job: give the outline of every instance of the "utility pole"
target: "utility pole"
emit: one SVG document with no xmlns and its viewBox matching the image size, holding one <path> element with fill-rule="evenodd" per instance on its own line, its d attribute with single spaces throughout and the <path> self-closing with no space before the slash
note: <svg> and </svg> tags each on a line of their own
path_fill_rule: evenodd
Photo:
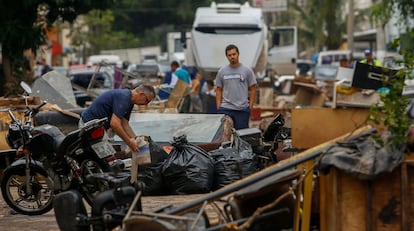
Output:
<svg viewBox="0 0 414 231">
<path fill-rule="evenodd" d="M 381 60 L 379 61 L 383 62 L 383 60 L 386 55 L 386 43 L 385 26 L 386 24 L 382 21 L 378 21 L 377 24 L 378 24 L 376 28 L 377 33 L 376 34 L 376 59 Z"/>
<path fill-rule="evenodd" d="M 347 40 L 348 48 L 350 51 L 354 51 L 354 0 L 348 0 L 348 8 L 347 27 Z"/>
</svg>

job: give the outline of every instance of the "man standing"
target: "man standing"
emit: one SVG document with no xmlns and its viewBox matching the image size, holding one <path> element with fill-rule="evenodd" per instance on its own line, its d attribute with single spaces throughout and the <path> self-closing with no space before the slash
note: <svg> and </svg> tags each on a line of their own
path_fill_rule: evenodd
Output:
<svg viewBox="0 0 414 231">
<path fill-rule="evenodd" d="M 381 62 L 378 60 L 373 58 L 372 50 L 371 49 L 367 49 L 364 51 L 365 57 L 366 58 L 360 61 L 362 63 L 371 65 L 379 67 L 381 66 Z"/>
<path fill-rule="evenodd" d="M 119 136 L 132 151 L 137 152 L 138 150 L 138 146 L 135 138 L 136 136 L 129 123 L 130 115 L 134 105 L 147 105 L 155 96 L 155 91 L 153 87 L 149 85 L 142 85 L 132 90 L 126 89 L 114 89 L 105 92 L 95 99 L 91 105 L 81 114 L 81 118 L 79 122 L 80 128 L 85 123 L 94 119 L 108 118 L 105 124 L 107 130 L 110 128 Z"/>
<path fill-rule="evenodd" d="M 229 64 L 220 68 L 216 76 L 216 104 L 218 111 L 216 113 L 225 114 L 231 117 L 233 121 L 235 130 L 248 128 L 249 126 L 250 111 L 253 107 L 256 95 L 257 82 L 254 74 L 251 68 L 248 67 L 239 62 L 239 51 L 237 46 L 230 44 L 225 48 L 225 54 L 229 62 Z"/>
</svg>

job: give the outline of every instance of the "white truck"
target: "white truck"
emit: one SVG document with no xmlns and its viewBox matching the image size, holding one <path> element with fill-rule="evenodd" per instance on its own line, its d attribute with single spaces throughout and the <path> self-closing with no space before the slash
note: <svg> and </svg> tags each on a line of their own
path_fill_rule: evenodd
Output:
<svg viewBox="0 0 414 231">
<path fill-rule="evenodd" d="M 297 33 L 295 27 L 268 27 L 264 21 L 262 9 L 251 7 L 248 2 L 243 4 L 231 3 L 218 3 L 212 2 L 210 7 L 199 7 L 196 12 L 190 36 L 186 36 L 185 51 L 185 64 L 191 66 L 195 66 L 204 73 L 203 74 L 206 79 L 214 79 L 219 68 L 228 62 L 225 55 L 225 47 L 229 44 L 234 44 L 239 47 L 240 55 L 240 62 L 251 67 L 259 78 L 264 76 L 269 68 L 275 68 L 282 67 L 280 71 L 276 70 L 271 73 L 295 75 L 295 62 L 297 58 Z M 294 68 L 288 68 L 288 72 L 284 71 L 288 65 Z M 271 45 L 269 50 L 269 41 Z"/>
</svg>

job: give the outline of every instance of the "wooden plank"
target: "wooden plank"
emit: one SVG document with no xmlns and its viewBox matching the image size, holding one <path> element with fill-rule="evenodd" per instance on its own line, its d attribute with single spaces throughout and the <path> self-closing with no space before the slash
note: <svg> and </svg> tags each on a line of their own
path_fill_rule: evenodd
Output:
<svg viewBox="0 0 414 231">
<path fill-rule="evenodd" d="M 3 130 L 5 131 L 0 131 L 0 150 L 5 150 L 10 149 L 10 148 L 6 140 L 6 138 L 7 130 Z"/>
<path fill-rule="evenodd" d="M 320 188 L 319 189 L 320 193 L 319 198 L 320 196 L 320 206 L 319 204 L 320 210 L 319 209 L 320 217 L 320 231 L 329 231 L 333 227 L 339 227 L 335 214 L 329 209 L 334 208 L 339 208 L 337 202 L 339 201 L 335 200 L 337 193 L 337 181 L 338 177 L 334 177 L 337 175 L 337 169 L 333 167 L 328 175 L 321 174 L 319 177 Z M 340 211 L 338 209 L 334 211 Z"/>
<path fill-rule="evenodd" d="M 306 149 L 318 145 L 342 135 L 353 131 L 365 123 L 369 114 L 369 109 L 363 108 L 349 108 L 345 109 L 341 108 L 334 109 L 330 108 L 301 108 L 299 109 L 292 109 L 291 123 L 292 141 L 293 146 L 300 149 Z"/>
<path fill-rule="evenodd" d="M 274 91 L 273 87 L 267 87 L 269 88 L 263 87 L 265 88 L 260 88 L 259 105 L 261 106 L 265 106 L 272 107 L 274 102 Z"/>
<path fill-rule="evenodd" d="M 403 163 L 401 167 L 401 202 L 402 206 L 401 211 L 401 223 L 402 227 L 401 231 L 408 231 L 409 229 L 409 197 L 408 192 L 409 188 L 408 184 L 408 175 L 407 171 L 408 171 L 407 163 Z"/>
<path fill-rule="evenodd" d="M 301 214 L 303 214 L 302 209 L 302 200 L 296 200 L 295 203 L 295 213 L 293 227 L 293 231 L 299 231 L 300 229 L 301 218 Z M 303 188 L 303 184 L 299 184 L 296 189 L 296 198 L 300 198 L 302 194 Z M 298 166 L 297 164 L 297 169 L 303 169 L 304 164 L 299 164 Z"/>
<path fill-rule="evenodd" d="M 59 112 L 65 115 L 70 116 L 77 119 L 80 119 L 80 115 L 76 113 L 72 112 L 68 110 L 65 110 L 61 108 L 56 104 L 54 104 L 49 106 L 50 108 L 51 109 L 55 111 Z"/>
<path fill-rule="evenodd" d="M 166 107 L 171 108 L 177 108 L 181 100 L 188 92 L 189 88 L 190 88 L 189 84 L 188 84 L 183 81 L 179 79 L 174 87 L 171 92 L 167 102 L 166 105 Z"/>
<path fill-rule="evenodd" d="M 330 187 L 331 190 L 325 191 L 321 189 L 321 198 L 325 198 L 325 203 L 321 205 L 323 213 L 319 214 L 323 220 L 321 220 L 321 231 L 327 231 L 331 230 L 342 231 L 360 231 L 365 230 L 366 224 L 366 195 L 365 186 L 362 181 L 358 181 L 336 169 L 331 169 L 332 171 L 329 175 L 325 176 L 328 182 L 336 182 L 336 187 Z"/>
<path fill-rule="evenodd" d="M 315 161 L 313 160 L 308 160 L 305 164 L 305 171 L 309 172 L 306 174 L 303 184 L 304 184 L 303 193 L 303 207 L 302 218 L 301 229 L 302 231 L 306 231 L 310 230 L 310 225 L 312 197 L 312 193 L 313 189 L 312 190 L 313 180 L 313 171 L 311 170 L 313 166 Z"/>
<path fill-rule="evenodd" d="M 391 173 L 383 175 L 371 181 L 363 180 L 358 179 L 335 168 L 331 169 L 329 174 L 321 177 L 321 196 L 321 231 L 335 230 L 338 231 L 391 231 L 410 230 L 414 225 L 414 205 L 410 199 L 414 188 L 414 168 L 409 167 L 406 172 L 408 176 L 403 176 L 405 170 L 398 167 Z M 405 186 L 401 179 L 405 179 L 407 181 Z M 336 181 L 337 184 L 328 185 Z"/>
</svg>

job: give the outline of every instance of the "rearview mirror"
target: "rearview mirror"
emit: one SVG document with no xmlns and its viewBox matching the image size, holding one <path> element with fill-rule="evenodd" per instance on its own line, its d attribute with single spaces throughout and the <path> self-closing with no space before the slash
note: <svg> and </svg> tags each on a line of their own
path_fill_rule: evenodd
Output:
<svg viewBox="0 0 414 231">
<path fill-rule="evenodd" d="M 20 85 L 24 90 L 27 94 L 31 94 L 32 93 L 32 89 L 31 88 L 26 82 L 22 81 L 21 80 Z"/>
</svg>

